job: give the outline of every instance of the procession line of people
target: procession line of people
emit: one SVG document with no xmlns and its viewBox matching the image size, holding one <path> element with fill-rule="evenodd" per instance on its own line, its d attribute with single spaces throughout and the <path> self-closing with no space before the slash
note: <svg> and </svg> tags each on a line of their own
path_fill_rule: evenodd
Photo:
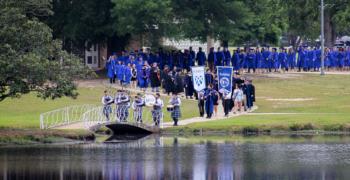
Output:
<svg viewBox="0 0 350 180">
<path fill-rule="evenodd" d="M 140 92 L 135 96 L 133 102 L 127 92 L 122 90 L 118 90 L 114 98 L 110 95 L 109 95 L 107 90 L 105 90 L 102 99 L 103 108 L 102 112 L 106 119 L 106 121 L 112 121 L 111 117 L 112 109 L 112 105 L 114 104 L 116 105 L 115 112 L 115 121 L 120 122 L 127 122 L 129 117 L 129 110 L 131 106 L 133 113 L 133 121 L 137 123 L 144 123 L 143 118 L 143 114 L 144 106 L 148 105 L 152 107 L 151 113 L 154 125 L 159 127 L 162 121 L 163 117 L 163 110 L 164 104 L 162 99 L 160 93 L 156 93 L 154 101 L 150 102 L 146 105 L 145 99 Z M 181 99 L 174 93 L 170 99 L 168 103 L 167 110 L 171 113 L 171 117 L 173 120 L 175 126 L 177 127 L 178 121 L 181 117 Z"/>
</svg>

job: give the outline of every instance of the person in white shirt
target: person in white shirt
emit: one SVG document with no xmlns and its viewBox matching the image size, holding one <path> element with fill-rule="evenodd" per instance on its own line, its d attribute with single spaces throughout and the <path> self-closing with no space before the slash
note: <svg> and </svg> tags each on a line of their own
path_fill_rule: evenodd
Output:
<svg viewBox="0 0 350 180">
<path fill-rule="evenodd" d="M 224 113 L 226 117 L 227 117 L 231 109 L 232 99 L 231 100 L 232 96 L 232 93 L 227 91 L 224 91 L 223 94 L 223 101 Z"/>
<path fill-rule="evenodd" d="M 160 121 L 163 115 L 162 112 L 163 102 L 160 98 L 160 94 L 158 93 L 156 94 L 155 103 L 154 102 L 153 106 L 152 114 L 153 120 L 156 126 L 159 126 L 160 125 Z"/>
<path fill-rule="evenodd" d="M 172 117 L 174 122 L 174 126 L 178 126 L 177 125 L 179 118 L 181 118 L 181 108 L 180 110 L 181 101 L 179 97 L 178 98 L 177 93 L 173 93 L 173 95 L 171 99 L 169 101 L 170 105 L 172 105 L 174 109 L 173 109 L 171 113 L 171 117 Z"/>
<path fill-rule="evenodd" d="M 243 92 L 241 88 L 237 83 L 236 86 L 236 87 L 234 91 L 233 97 L 235 105 L 235 113 L 236 111 L 237 113 L 238 109 L 240 110 L 238 111 L 242 111 L 242 106 L 243 96 Z"/>
<path fill-rule="evenodd" d="M 129 115 L 130 100 L 129 95 L 125 92 L 121 90 L 118 90 L 117 94 L 116 94 L 114 103 L 116 104 L 116 118 L 121 122 L 127 122 L 127 119 Z"/>
<path fill-rule="evenodd" d="M 142 111 L 143 107 L 145 104 L 143 99 L 141 95 L 142 94 L 137 94 L 137 97 L 136 95 L 132 105 L 133 111 L 134 109 L 133 117 L 135 121 L 135 122 L 140 123 L 142 123 Z"/>
<path fill-rule="evenodd" d="M 105 116 L 108 122 L 109 120 L 110 122 L 110 115 L 112 111 L 111 105 L 113 102 L 113 98 L 109 95 L 108 94 L 106 89 L 104 92 L 104 96 L 103 96 L 101 101 L 103 105 L 103 113 Z"/>
</svg>

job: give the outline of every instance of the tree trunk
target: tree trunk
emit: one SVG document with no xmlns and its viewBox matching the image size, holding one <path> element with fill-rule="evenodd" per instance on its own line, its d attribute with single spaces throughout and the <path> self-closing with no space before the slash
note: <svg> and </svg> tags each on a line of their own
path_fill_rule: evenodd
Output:
<svg viewBox="0 0 350 180">
<path fill-rule="evenodd" d="M 331 21 L 331 15 L 330 10 L 325 10 L 324 17 L 324 22 L 325 42 L 325 46 L 328 47 L 333 47 L 335 42 L 336 37 L 335 36 L 335 32 L 333 23 Z"/>
<path fill-rule="evenodd" d="M 210 48 L 214 46 L 214 40 L 211 35 L 207 35 L 207 53 L 211 52 L 210 51 Z"/>
</svg>

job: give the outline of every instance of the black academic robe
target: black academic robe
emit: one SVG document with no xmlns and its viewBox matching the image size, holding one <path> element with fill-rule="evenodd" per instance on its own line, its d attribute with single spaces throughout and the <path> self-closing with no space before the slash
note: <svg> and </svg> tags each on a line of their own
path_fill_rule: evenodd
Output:
<svg viewBox="0 0 350 180">
<path fill-rule="evenodd" d="M 186 96 L 193 96 L 194 90 L 192 76 L 186 75 L 185 78 L 185 86 Z"/>
<path fill-rule="evenodd" d="M 183 77 L 181 77 L 177 72 L 174 77 L 174 81 L 175 87 L 173 92 L 176 93 L 180 93 L 184 91 Z"/>
<path fill-rule="evenodd" d="M 158 68 L 152 67 L 151 69 L 149 78 L 150 78 L 151 87 L 159 87 L 161 84 L 160 77 L 160 73 Z"/>
</svg>

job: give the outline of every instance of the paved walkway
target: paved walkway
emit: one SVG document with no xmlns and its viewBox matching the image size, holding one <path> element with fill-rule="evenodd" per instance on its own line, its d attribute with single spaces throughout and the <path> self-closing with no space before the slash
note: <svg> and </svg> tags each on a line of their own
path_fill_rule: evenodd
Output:
<svg viewBox="0 0 350 180">
<path fill-rule="evenodd" d="M 213 116 L 211 119 L 208 119 L 204 117 L 196 117 L 188 119 L 183 120 L 179 120 L 178 122 L 178 126 L 182 126 L 187 125 L 193 123 L 201 122 L 216 121 L 224 119 L 232 118 L 233 117 L 237 117 L 243 115 L 249 114 L 249 113 L 254 111 L 259 108 L 257 107 L 259 106 L 254 106 L 250 112 L 245 112 L 234 114 L 231 112 L 228 117 L 225 117 L 224 115 L 224 111 L 222 105 L 219 105 L 218 108 L 218 114 Z M 165 122 L 164 124 L 163 122 L 163 127 L 166 128 L 171 127 L 173 126 L 173 122 Z"/>
</svg>

